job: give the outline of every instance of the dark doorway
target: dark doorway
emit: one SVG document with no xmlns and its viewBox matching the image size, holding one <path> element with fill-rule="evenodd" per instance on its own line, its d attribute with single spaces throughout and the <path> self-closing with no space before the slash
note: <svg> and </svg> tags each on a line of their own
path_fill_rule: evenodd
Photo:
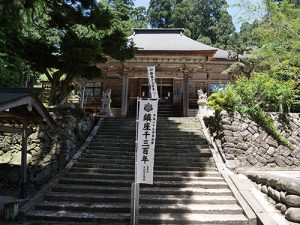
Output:
<svg viewBox="0 0 300 225">
<path fill-rule="evenodd" d="M 156 80 L 158 92 L 160 100 L 159 99 L 159 104 L 164 105 L 173 105 L 173 79 L 167 79 L 157 78 Z M 143 79 L 142 82 L 141 93 L 141 97 L 146 97 L 144 98 L 150 97 L 149 90 L 148 81 L 147 79 Z"/>
</svg>

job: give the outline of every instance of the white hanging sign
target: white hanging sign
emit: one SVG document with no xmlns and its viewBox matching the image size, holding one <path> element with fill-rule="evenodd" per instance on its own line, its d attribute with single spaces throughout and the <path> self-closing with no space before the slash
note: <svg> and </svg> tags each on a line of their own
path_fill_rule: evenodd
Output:
<svg viewBox="0 0 300 225">
<path fill-rule="evenodd" d="M 158 99 L 159 98 L 158 93 L 156 81 L 155 68 L 155 66 L 150 66 L 152 67 L 147 67 L 148 71 L 148 78 L 150 93 L 150 98 L 154 99 Z"/>
<path fill-rule="evenodd" d="M 158 99 L 149 99 L 145 100 L 140 100 L 139 108 L 138 129 L 137 151 L 136 162 L 136 183 L 140 183 L 153 184 L 153 177 L 154 157 L 154 153 L 156 134 L 157 113 L 158 105 Z"/>
</svg>

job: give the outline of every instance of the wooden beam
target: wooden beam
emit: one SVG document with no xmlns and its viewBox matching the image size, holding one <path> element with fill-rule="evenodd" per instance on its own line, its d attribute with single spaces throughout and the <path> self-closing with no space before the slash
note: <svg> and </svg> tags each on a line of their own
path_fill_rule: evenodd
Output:
<svg viewBox="0 0 300 225">
<path fill-rule="evenodd" d="M 189 104 L 189 77 L 188 73 L 184 72 L 183 77 L 184 77 L 183 80 L 183 116 L 186 117 L 188 116 Z"/>
<path fill-rule="evenodd" d="M 23 199 L 27 198 L 27 160 L 27 148 L 28 136 L 27 125 L 25 122 L 23 125 L 22 141 L 21 160 L 21 173 L 20 192 L 20 198 Z"/>
<path fill-rule="evenodd" d="M 20 112 L 19 114 L 11 112 L 0 112 L 0 119 L 1 121 L 6 120 L 24 121 L 31 122 L 39 122 L 43 121 L 43 117 L 42 117 L 38 115 L 29 115 L 31 114 L 24 115 L 20 115 Z"/>
<path fill-rule="evenodd" d="M 7 110 L 8 109 L 13 108 L 24 105 L 32 105 L 32 98 L 31 96 L 27 96 L 23 98 L 19 98 L 14 100 L 0 105 L 0 112 L 3 111 Z"/>
<path fill-rule="evenodd" d="M 10 126 L 0 125 L 0 132 L 9 133 L 19 133 L 23 132 L 23 129 L 25 128 L 18 127 L 14 127 Z"/>
<path fill-rule="evenodd" d="M 33 105 L 34 107 L 38 112 L 45 120 L 51 129 L 54 129 L 55 125 L 55 121 L 53 119 L 47 111 L 45 112 L 40 105 L 35 102 L 33 102 Z M 46 114 L 47 112 L 47 116 Z"/>
<path fill-rule="evenodd" d="M 121 115 L 123 116 L 127 116 L 128 106 L 128 73 L 126 72 L 124 72 L 123 75 L 122 93 L 122 98 Z"/>
</svg>

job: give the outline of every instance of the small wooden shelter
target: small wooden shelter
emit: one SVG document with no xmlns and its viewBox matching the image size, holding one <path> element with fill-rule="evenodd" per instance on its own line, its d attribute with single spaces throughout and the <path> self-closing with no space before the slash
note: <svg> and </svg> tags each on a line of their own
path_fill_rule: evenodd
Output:
<svg viewBox="0 0 300 225">
<path fill-rule="evenodd" d="M 9 133 L 21 133 L 22 135 L 21 167 L 20 197 L 21 198 L 26 198 L 27 176 L 27 146 L 28 130 L 28 126 L 41 124 L 42 123 L 47 123 L 50 128 L 54 129 L 55 125 L 55 122 L 45 107 L 40 100 L 38 96 L 42 89 L 26 88 L 0 88 L 0 132 Z"/>
</svg>

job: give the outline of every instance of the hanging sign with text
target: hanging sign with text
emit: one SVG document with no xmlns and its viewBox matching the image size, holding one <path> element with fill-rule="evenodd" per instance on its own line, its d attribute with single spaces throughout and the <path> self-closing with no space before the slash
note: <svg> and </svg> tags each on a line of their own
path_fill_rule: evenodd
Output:
<svg viewBox="0 0 300 225">
<path fill-rule="evenodd" d="M 152 67 L 147 67 L 148 71 L 148 78 L 150 93 L 150 98 L 154 99 L 158 99 L 159 98 L 158 93 L 156 81 L 155 68 L 155 66 L 150 66 Z"/>
<path fill-rule="evenodd" d="M 154 153 L 156 134 L 157 113 L 158 105 L 158 99 L 152 99 L 142 100 L 142 98 L 139 102 L 138 134 L 137 147 L 136 170 L 136 183 L 140 183 L 153 184 L 153 177 L 154 157 Z"/>
</svg>

